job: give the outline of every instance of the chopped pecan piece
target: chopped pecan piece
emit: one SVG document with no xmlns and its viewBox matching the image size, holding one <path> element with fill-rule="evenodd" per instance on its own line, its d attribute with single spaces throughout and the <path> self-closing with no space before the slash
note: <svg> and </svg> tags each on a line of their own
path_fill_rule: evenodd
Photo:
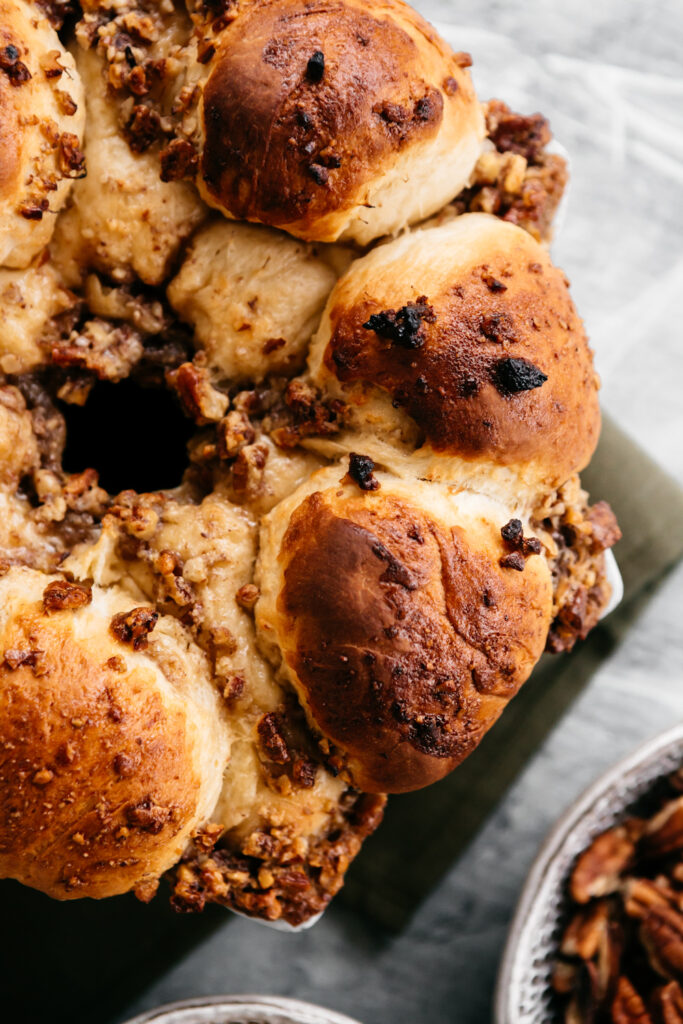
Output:
<svg viewBox="0 0 683 1024">
<path fill-rule="evenodd" d="M 588 849 L 579 856 L 571 877 L 570 889 L 573 899 L 580 904 L 587 903 L 590 899 L 607 895 L 616 891 L 619 887 L 621 874 L 632 863 L 636 847 L 634 837 L 624 825 L 620 825 L 597 837 Z"/>
<path fill-rule="evenodd" d="M 258 723 L 257 730 L 261 748 L 268 759 L 274 763 L 284 765 L 290 761 L 290 754 L 283 731 L 282 716 L 274 711 L 263 716 Z"/>
<path fill-rule="evenodd" d="M 217 432 L 218 456 L 223 459 L 233 459 L 246 446 L 253 443 L 256 435 L 249 419 L 244 412 L 232 410 L 218 423 Z"/>
<path fill-rule="evenodd" d="M 189 141 L 182 139 L 174 139 L 160 152 L 161 172 L 161 181 L 168 182 L 195 177 L 199 159 L 196 149 Z"/>
<path fill-rule="evenodd" d="M 238 604 L 246 610 L 252 611 L 258 601 L 260 594 L 259 588 L 255 585 L 250 583 L 244 585 L 237 591 L 236 598 Z"/>
<path fill-rule="evenodd" d="M 487 108 L 487 134 L 499 151 L 516 153 L 522 156 L 529 162 L 536 161 L 547 144 L 551 141 L 552 137 L 547 119 L 538 113 L 526 116 L 513 112 L 501 101 L 491 100 Z"/>
<path fill-rule="evenodd" d="M 24 665 L 32 669 L 34 675 L 38 677 L 45 674 L 47 670 L 44 657 L 45 651 L 38 649 L 7 649 L 4 653 L 3 662 L 12 672 Z"/>
<path fill-rule="evenodd" d="M 655 1024 L 647 1011 L 643 1001 L 629 980 L 625 977 L 619 977 L 616 994 L 611 1007 L 612 1021 L 616 1024 Z"/>
<path fill-rule="evenodd" d="M 186 414 L 194 419 L 199 426 L 218 421 L 225 415 L 229 400 L 227 396 L 212 385 L 208 370 L 193 363 L 186 362 L 174 370 L 168 371 L 166 375 L 167 383 L 176 390 Z"/>
<path fill-rule="evenodd" d="M 656 989 L 653 995 L 653 1008 L 659 1015 L 662 1024 L 683 1024 L 683 991 L 678 983 L 673 981 L 668 984 Z"/>
<path fill-rule="evenodd" d="M 256 443 L 242 448 L 239 452 L 233 464 L 233 474 L 232 479 L 236 497 L 240 501 L 256 498 L 262 489 L 266 463 L 269 455 L 269 450 L 264 444 Z"/>
<path fill-rule="evenodd" d="M 114 616 L 110 624 L 110 629 L 114 636 L 123 643 L 131 645 L 135 651 L 143 650 L 147 647 L 149 635 L 155 627 L 160 614 L 152 608 L 141 606 L 134 608 L 128 612 L 120 613 Z"/>
<path fill-rule="evenodd" d="M 128 824 L 153 834 L 159 834 L 172 817 L 170 808 L 160 806 L 155 803 L 152 797 L 148 796 L 138 804 L 127 807 L 125 813 Z"/>
<path fill-rule="evenodd" d="M 606 550 L 614 546 L 621 539 L 622 534 L 613 511 L 607 502 L 599 501 L 589 508 L 587 518 L 591 525 L 592 542 L 591 547 L 594 553 Z"/>
<path fill-rule="evenodd" d="M 648 822 L 640 842 L 640 852 L 646 856 L 659 856 L 683 850 L 683 796 L 666 804 L 658 814 Z"/>
<path fill-rule="evenodd" d="M 640 930 L 643 944 L 653 969 L 666 978 L 683 979 L 683 913 L 665 905 L 651 908 L 642 921 Z"/>
<path fill-rule="evenodd" d="M 92 600 L 92 591 L 90 587 L 65 580 L 55 580 L 46 587 L 43 593 L 43 609 L 46 614 L 69 609 L 74 610 L 90 604 Z"/>
<path fill-rule="evenodd" d="M 594 905 L 579 911 L 572 920 L 565 933 L 559 950 L 564 956 L 571 957 L 577 956 L 583 960 L 591 960 L 597 953 L 602 939 L 608 927 L 609 919 L 609 912 L 607 900 L 601 900 Z"/>
</svg>

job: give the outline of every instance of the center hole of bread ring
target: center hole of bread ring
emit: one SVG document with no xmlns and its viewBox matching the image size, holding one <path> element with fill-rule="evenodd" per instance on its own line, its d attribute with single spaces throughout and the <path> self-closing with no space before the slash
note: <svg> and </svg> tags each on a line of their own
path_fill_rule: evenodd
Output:
<svg viewBox="0 0 683 1024">
<path fill-rule="evenodd" d="M 196 431 L 194 424 L 184 416 L 173 394 L 163 389 L 144 387 L 130 379 L 119 383 L 99 382 L 93 387 L 84 406 L 59 404 L 67 424 L 67 439 L 63 462 L 66 472 L 79 472 L 91 467 L 98 471 L 100 485 L 114 495 L 125 488 L 142 492 L 172 488 L 180 484 L 188 462 L 187 443 Z"/>
</svg>

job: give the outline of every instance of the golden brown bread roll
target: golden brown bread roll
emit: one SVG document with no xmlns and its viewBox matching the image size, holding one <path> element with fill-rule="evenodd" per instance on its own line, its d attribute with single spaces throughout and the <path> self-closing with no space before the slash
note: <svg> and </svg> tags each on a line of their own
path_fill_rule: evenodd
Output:
<svg viewBox="0 0 683 1024">
<path fill-rule="evenodd" d="M 229 736 L 205 659 L 175 619 L 162 617 L 121 588 L 90 587 L 25 568 L 12 568 L 0 581 L 0 647 L 3 659 L 0 671 L 0 877 L 11 877 L 60 899 L 109 896 L 133 888 L 152 890 L 159 876 L 178 859 L 193 832 L 215 805 L 229 751 Z"/>
<path fill-rule="evenodd" d="M 62 45 L 56 33 L 38 7 L 27 0 L 1 0 L 0 5 L 0 266 L 25 268 L 49 241 L 55 226 L 54 214 L 63 207 L 74 179 L 85 173 L 81 148 L 85 119 L 82 86 L 72 58 Z"/>
<path fill-rule="evenodd" d="M 208 203 L 230 216 L 280 227 L 304 239 L 326 241 L 348 239 L 363 244 L 429 216 L 460 192 L 476 162 L 484 132 L 483 117 L 468 74 L 466 55 L 455 55 L 426 21 L 400 0 L 313 0 L 255 0 L 241 5 L 218 34 L 208 30 L 199 52 L 206 71 L 199 114 L 199 190 Z"/>
<path fill-rule="evenodd" d="M 536 541 L 522 558 L 523 571 L 505 564 L 509 551 L 500 532 L 513 517 L 511 509 L 475 494 L 415 480 L 401 481 L 381 472 L 351 480 L 343 463 L 320 471 L 265 518 L 256 578 L 262 594 L 256 609 L 258 627 L 300 696 L 313 727 L 341 750 L 344 767 L 357 787 L 368 792 L 401 792 L 426 786 L 449 772 L 472 751 L 532 670 L 545 645 L 552 603 L 550 572 Z M 358 456 L 351 455 L 350 473 L 358 471 Z"/>
<path fill-rule="evenodd" d="M 467 214 L 435 228 L 418 231 L 378 247 L 353 265 L 334 288 L 308 360 L 313 380 L 324 392 L 347 402 L 348 424 L 364 438 L 349 445 L 363 444 L 366 435 L 381 439 L 430 462 L 425 474 L 448 480 L 474 474 L 493 480 L 499 467 L 506 467 L 536 490 L 556 487 L 588 463 L 599 437 L 598 381 L 583 326 L 574 308 L 563 273 L 552 265 L 547 250 L 522 229 L 486 214 Z"/>
</svg>

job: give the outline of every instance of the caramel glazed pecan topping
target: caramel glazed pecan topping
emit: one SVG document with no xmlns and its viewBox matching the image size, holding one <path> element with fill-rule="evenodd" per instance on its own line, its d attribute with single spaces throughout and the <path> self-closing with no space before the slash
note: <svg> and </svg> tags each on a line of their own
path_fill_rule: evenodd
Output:
<svg viewBox="0 0 683 1024">
<path fill-rule="evenodd" d="M 648 1024 L 676 1024 L 683 1021 L 683 795 L 683 772 L 679 770 L 667 780 L 660 780 L 649 799 L 661 806 L 649 817 L 629 817 L 596 838 L 577 859 L 569 883 L 570 919 L 561 942 L 553 980 L 554 990 L 564 1002 L 566 1024 L 585 1024 L 596 1021 Z"/>
</svg>

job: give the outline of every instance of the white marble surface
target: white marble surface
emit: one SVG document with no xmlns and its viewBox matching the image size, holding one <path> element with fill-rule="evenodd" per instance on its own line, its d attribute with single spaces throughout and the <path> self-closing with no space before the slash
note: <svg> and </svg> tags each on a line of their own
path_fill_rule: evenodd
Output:
<svg viewBox="0 0 683 1024">
<path fill-rule="evenodd" d="M 556 257 L 568 273 L 594 344 L 604 384 L 604 405 L 683 484 L 683 234 L 683 20 L 680 0 L 527 0 L 522 5 L 493 0 L 424 0 L 416 5 L 433 19 L 461 24 L 462 49 L 472 48 L 478 80 L 501 96 L 549 114 L 558 135 L 573 155 L 573 186 L 568 222 L 556 245 Z M 400 937 L 388 938 L 338 905 L 310 932 L 292 937 L 263 930 L 249 922 L 232 918 L 141 995 L 130 1012 L 201 993 L 265 991 L 311 999 L 375 1024 L 481 1024 L 488 1019 L 497 962 L 519 888 L 541 838 L 560 812 L 590 780 L 628 749 L 683 716 L 683 566 L 662 585 L 620 648 L 609 658 L 527 768 L 471 846 Z"/>
</svg>

